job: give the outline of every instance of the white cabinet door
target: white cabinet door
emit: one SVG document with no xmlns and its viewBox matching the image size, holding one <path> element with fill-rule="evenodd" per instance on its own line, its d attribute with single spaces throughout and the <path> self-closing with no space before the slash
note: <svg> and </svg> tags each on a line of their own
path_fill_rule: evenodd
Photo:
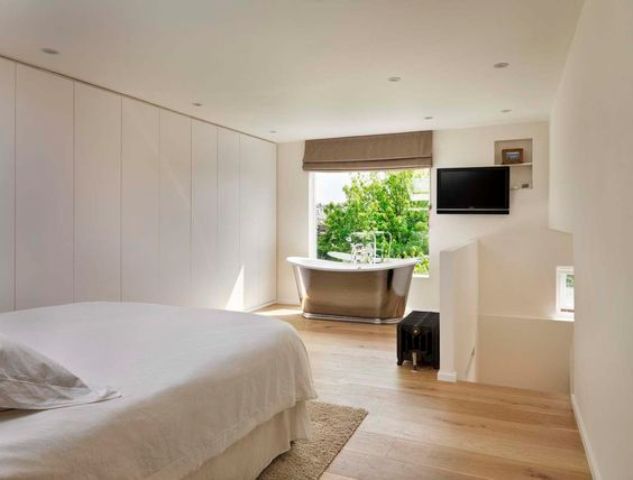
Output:
<svg viewBox="0 0 633 480">
<path fill-rule="evenodd" d="M 217 239 L 218 235 L 218 127 L 195 120 L 192 123 L 192 276 L 193 302 L 195 306 L 213 308 L 222 308 L 217 289 L 219 284 L 218 267 L 219 256 Z"/>
<path fill-rule="evenodd" d="M 121 96 L 76 82 L 75 89 L 75 292 L 75 301 L 119 301 L 121 297 L 120 274 L 120 233 L 121 135 Z"/>
<path fill-rule="evenodd" d="M 160 227 L 159 206 L 160 202 L 159 115 L 159 108 L 123 97 L 122 134 L 122 216 L 121 220 L 122 236 L 121 252 L 122 256 L 122 297 L 124 301 L 160 302 L 159 261 L 159 231 Z"/>
<path fill-rule="evenodd" d="M 261 284 L 261 292 L 260 305 L 270 303 L 275 301 L 277 296 L 276 280 L 277 260 L 277 245 L 276 232 L 277 205 L 276 194 L 277 190 L 276 179 L 276 145 L 266 142 L 264 148 L 262 163 L 264 167 L 262 171 L 261 181 L 263 186 L 262 199 L 263 210 L 262 215 L 263 220 L 261 228 L 262 230 L 262 247 L 261 274 L 260 278 Z"/>
<path fill-rule="evenodd" d="M 16 127 L 16 308 L 21 309 L 25 308 L 66 303 L 73 301 L 73 124 L 73 81 L 29 67 L 17 65 Z"/>
<path fill-rule="evenodd" d="M 222 128 L 218 128 L 218 135 L 218 277 L 219 283 L 217 287 L 218 298 L 220 307 L 235 310 L 243 309 L 243 273 L 241 269 L 240 254 L 240 174 L 239 133 Z"/>
<path fill-rule="evenodd" d="M 192 304 L 191 277 L 191 136 L 191 118 L 165 110 L 160 110 L 160 263 L 161 303 L 187 306 Z"/>
<path fill-rule="evenodd" d="M 260 270 L 259 265 L 261 234 L 259 226 L 260 222 L 261 210 L 259 190 L 261 188 L 258 168 L 259 156 L 259 140 L 245 135 L 240 135 L 240 244 L 241 262 L 243 275 L 244 295 L 244 309 L 251 309 L 258 305 L 260 296 L 259 292 L 260 286 L 259 278 Z"/>
<path fill-rule="evenodd" d="M 242 264 L 244 279 L 244 309 L 251 309 L 273 301 L 276 295 L 275 263 L 276 259 L 276 171 L 275 145 L 242 134 L 240 146 L 240 241 Z"/>
<path fill-rule="evenodd" d="M 16 63 L 0 58 L 0 312 L 14 310 L 14 292 L 15 264 L 14 260 L 15 212 L 15 88 Z"/>
</svg>

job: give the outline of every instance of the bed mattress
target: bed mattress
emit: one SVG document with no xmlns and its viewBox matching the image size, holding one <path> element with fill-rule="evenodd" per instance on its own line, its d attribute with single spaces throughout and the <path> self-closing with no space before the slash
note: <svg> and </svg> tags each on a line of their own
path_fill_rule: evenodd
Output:
<svg viewBox="0 0 633 480">
<path fill-rule="evenodd" d="M 282 411 L 315 397 L 308 358 L 303 344 L 293 327 L 278 320 L 243 313 L 131 303 L 83 303 L 0 314 L 0 331 L 54 359 L 91 384 L 111 386 L 124 394 L 121 398 L 100 403 L 36 412 L 0 411 L 0 478 L 20 479 L 125 478 L 175 479 L 185 477 Z"/>
</svg>

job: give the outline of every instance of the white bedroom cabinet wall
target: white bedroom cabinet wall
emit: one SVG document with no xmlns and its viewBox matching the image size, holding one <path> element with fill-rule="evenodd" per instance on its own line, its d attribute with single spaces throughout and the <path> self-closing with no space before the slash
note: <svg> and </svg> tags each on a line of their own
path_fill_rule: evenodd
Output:
<svg viewBox="0 0 633 480">
<path fill-rule="evenodd" d="M 238 133 L 224 128 L 218 128 L 218 266 L 216 291 L 218 295 L 219 307 L 234 310 L 239 310 L 243 308 L 243 272 L 241 268 L 240 249 L 240 148 L 240 139 Z"/>
<path fill-rule="evenodd" d="M 261 291 L 260 305 L 275 302 L 277 297 L 277 285 L 276 281 L 277 275 L 277 230 L 276 226 L 277 212 L 277 178 L 276 169 L 277 165 L 276 156 L 276 145 L 268 142 L 264 142 L 263 149 L 264 149 L 262 162 L 263 166 L 261 177 L 263 188 L 263 196 L 262 200 L 263 210 L 263 216 L 262 233 L 263 241 L 262 246 L 263 250 L 262 254 Z"/>
<path fill-rule="evenodd" d="M 218 127 L 193 119 L 192 124 L 192 263 L 192 285 L 193 305 L 199 307 L 218 308 L 222 307 L 216 285 L 219 285 L 218 266 L 219 257 L 218 248 Z"/>
<path fill-rule="evenodd" d="M 145 103 L 123 97 L 122 114 L 122 170 L 121 199 L 122 203 L 121 234 L 121 261 L 122 297 L 123 301 L 160 302 L 159 234 L 160 226 L 160 169 L 159 146 L 159 109 Z"/>
<path fill-rule="evenodd" d="M 240 153 L 240 239 L 242 266 L 244 273 L 244 308 L 249 310 L 274 301 L 276 292 L 276 168 L 275 144 L 241 134 Z"/>
<path fill-rule="evenodd" d="M 15 274 L 14 247 L 15 225 L 15 90 L 16 63 L 0 58 L 0 312 L 14 310 L 14 282 Z"/>
<path fill-rule="evenodd" d="M 121 297 L 120 267 L 121 263 L 121 233 L 120 229 L 121 217 L 120 199 L 121 189 L 121 127 L 122 101 L 121 96 L 77 82 L 75 86 L 75 202 L 75 301 L 119 301 Z"/>
<path fill-rule="evenodd" d="M 192 215 L 191 206 L 192 184 L 191 147 L 192 135 L 191 118 L 161 109 L 160 114 L 160 210 L 160 271 L 161 303 L 186 306 L 192 304 L 191 245 L 191 231 Z"/>
<path fill-rule="evenodd" d="M 260 159 L 258 140 L 244 135 L 240 135 L 240 251 L 244 282 L 244 301 L 243 308 L 247 310 L 259 305 L 260 295 L 260 242 L 262 241 L 260 228 L 261 218 L 261 179 L 258 175 L 258 163 Z"/>
<path fill-rule="evenodd" d="M 73 82 L 65 78 L 25 66 L 17 65 L 16 126 L 16 205 L 15 258 L 16 309 L 73 302 L 73 241 L 74 237 L 73 212 Z"/>
</svg>

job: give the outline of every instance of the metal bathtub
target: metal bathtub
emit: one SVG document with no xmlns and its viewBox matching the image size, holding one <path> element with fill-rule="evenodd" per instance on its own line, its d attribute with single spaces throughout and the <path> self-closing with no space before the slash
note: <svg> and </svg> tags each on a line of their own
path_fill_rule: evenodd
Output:
<svg viewBox="0 0 633 480">
<path fill-rule="evenodd" d="M 394 323 L 399 321 L 404 314 L 413 271 L 418 259 L 391 259 L 375 264 L 356 264 L 298 257 L 288 257 L 288 262 L 292 264 L 304 317 L 371 323 Z"/>
</svg>

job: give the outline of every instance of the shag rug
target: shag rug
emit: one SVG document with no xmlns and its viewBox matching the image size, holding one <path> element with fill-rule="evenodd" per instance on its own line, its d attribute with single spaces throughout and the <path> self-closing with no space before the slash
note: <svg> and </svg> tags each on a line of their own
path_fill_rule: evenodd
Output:
<svg viewBox="0 0 633 480">
<path fill-rule="evenodd" d="M 308 441 L 296 441 L 290 450 L 276 458 L 260 475 L 257 480 L 318 480 L 367 415 L 367 410 L 312 401 L 308 405 L 312 427 L 312 439 Z"/>
</svg>

